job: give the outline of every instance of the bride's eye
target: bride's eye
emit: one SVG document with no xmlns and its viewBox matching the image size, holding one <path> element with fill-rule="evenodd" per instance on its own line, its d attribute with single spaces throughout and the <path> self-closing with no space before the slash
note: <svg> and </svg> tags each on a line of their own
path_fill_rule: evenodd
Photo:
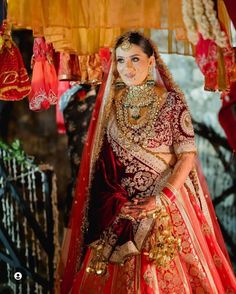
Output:
<svg viewBox="0 0 236 294">
<path fill-rule="evenodd" d="M 132 60 L 134 62 L 138 62 L 140 59 L 137 57 L 133 57 Z"/>
<path fill-rule="evenodd" d="M 124 63 L 124 59 L 122 58 L 118 58 L 117 61 L 117 63 Z"/>
</svg>

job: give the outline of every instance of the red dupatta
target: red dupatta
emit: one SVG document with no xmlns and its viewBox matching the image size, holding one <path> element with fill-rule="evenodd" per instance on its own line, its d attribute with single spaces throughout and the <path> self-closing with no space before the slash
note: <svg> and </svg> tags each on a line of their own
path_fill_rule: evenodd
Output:
<svg viewBox="0 0 236 294">
<path fill-rule="evenodd" d="M 84 147 L 76 188 L 72 210 L 70 216 L 70 220 L 63 246 L 62 253 L 58 269 L 59 276 L 62 276 L 61 285 L 56 285 L 56 287 L 60 287 L 59 293 L 63 293 L 68 294 L 75 274 L 78 269 L 81 265 L 82 253 L 84 249 L 84 231 L 85 227 L 86 211 L 88 199 L 88 191 L 90 182 L 90 176 L 91 158 L 94 139 L 98 122 L 98 118 L 104 93 L 106 87 L 106 83 L 108 78 L 108 74 L 106 74 L 103 82 L 99 90 L 87 135 L 87 139 Z"/>
</svg>

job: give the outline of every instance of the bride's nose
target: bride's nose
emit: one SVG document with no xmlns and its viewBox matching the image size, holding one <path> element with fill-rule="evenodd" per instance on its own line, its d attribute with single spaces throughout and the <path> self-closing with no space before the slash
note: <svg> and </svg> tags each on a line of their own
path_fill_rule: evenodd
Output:
<svg viewBox="0 0 236 294">
<path fill-rule="evenodd" d="M 127 69 L 134 69 L 134 67 L 131 60 L 129 59 L 127 60 L 126 61 L 125 65 Z"/>
</svg>

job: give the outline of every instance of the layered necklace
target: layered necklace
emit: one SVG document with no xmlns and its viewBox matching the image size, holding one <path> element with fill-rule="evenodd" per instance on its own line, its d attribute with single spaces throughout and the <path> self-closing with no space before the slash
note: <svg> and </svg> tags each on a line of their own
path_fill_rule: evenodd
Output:
<svg viewBox="0 0 236 294">
<path fill-rule="evenodd" d="M 145 145 L 148 139 L 155 136 L 154 130 L 154 126 L 155 118 L 159 110 L 160 106 L 160 97 L 156 93 L 154 84 L 151 86 L 146 83 L 141 85 L 135 86 L 131 86 L 126 88 L 124 93 L 119 99 L 115 99 L 116 111 L 116 115 L 118 126 L 121 132 L 121 136 L 124 142 L 131 141 L 139 145 Z"/>
</svg>

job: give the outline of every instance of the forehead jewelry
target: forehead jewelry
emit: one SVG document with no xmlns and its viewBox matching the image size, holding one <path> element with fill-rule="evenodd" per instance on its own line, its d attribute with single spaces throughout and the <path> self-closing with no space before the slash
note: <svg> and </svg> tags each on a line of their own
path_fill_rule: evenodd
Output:
<svg viewBox="0 0 236 294">
<path fill-rule="evenodd" d="M 124 37 L 120 47 L 123 49 L 121 50 L 127 51 L 131 48 L 132 44 L 129 40 L 129 35 L 128 35 Z"/>
</svg>

